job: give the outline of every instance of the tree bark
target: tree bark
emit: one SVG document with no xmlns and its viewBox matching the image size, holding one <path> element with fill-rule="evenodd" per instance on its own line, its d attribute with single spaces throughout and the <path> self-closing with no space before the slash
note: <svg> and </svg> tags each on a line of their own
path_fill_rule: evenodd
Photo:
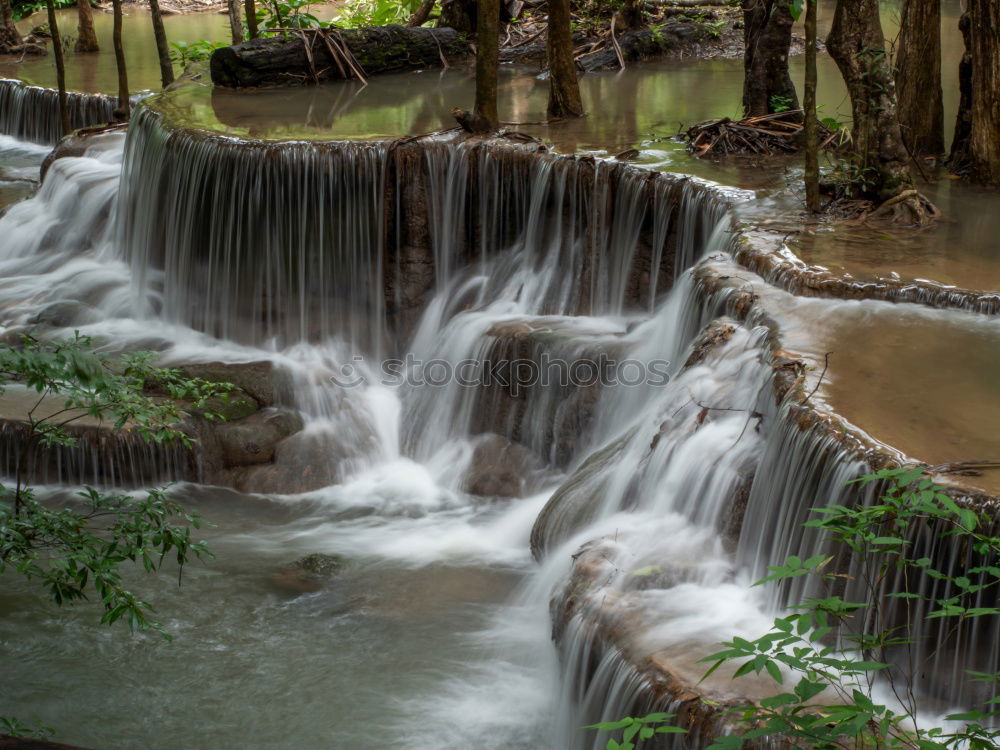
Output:
<svg viewBox="0 0 1000 750">
<path fill-rule="evenodd" d="M 78 24 L 78 34 L 74 49 L 75 53 L 90 53 L 99 51 L 99 45 L 94 26 L 93 17 L 93 10 L 90 5 L 90 0 L 77 0 Z"/>
<path fill-rule="evenodd" d="M 59 100 L 59 112 L 63 135 L 67 134 L 71 131 L 65 81 L 65 65 L 62 45 L 55 11 L 54 0 L 46 0 L 49 27 L 57 75 L 57 84 Z"/>
<path fill-rule="evenodd" d="M 965 11 L 960 18 L 959 27 L 963 36 L 965 50 L 959 65 L 959 81 L 960 99 L 957 112 L 952 144 L 948 162 L 950 169 L 956 173 L 967 173 L 969 165 L 970 157 L 969 151 L 972 125 L 972 62 L 969 13 Z"/>
<path fill-rule="evenodd" d="M 787 109 L 799 109 L 799 104 L 795 88 L 789 73 L 788 61 L 793 23 L 790 0 L 743 0 L 744 34 L 744 71 L 743 107 L 745 116 L 757 116 Z"/>
<path fill-rule="evenodd" d="M 851 101 L 853 121 L 852 131 L 854 172 L 852 179 L 855 194 L 884 201 L 913 188 L 913 180 L 898 118 L 894 84 L 884 46 L 884 36 L 880 22 L 878 0 L 838 0 L 831 29 L 827 39 L 827 48 L 843 76 Z"/>
<path fill-rule="evenodd" d="M 812 213 L 818 213 L 820 209 L 818 124 L 816 103 L 817 85 L 817 0 L 807 0 L 805 23 L 805 70 L 803 115 L 804 119 L 805 157 L 805 182 L 807 210 Z"/>
<path fill-rule="evenodd" d="M 474 34 L 477 27 L 477 7 L 474 0 L 441 0 L 441 13 L 437 24 L 437 28 L 450 28 L 461 34 Z"/>
<path fill-rule="evenodd" d="M 256 13 L 255 0 L 245 0 L 245 13 L 248 31 L 250 39 L 257 39 L 259 36 Z"/>
<path fill-rule="evenodd" d="M 644 15 L 641 0 L 624 0 L 619 16 L 622 22 L 623 29 L 630 30 L 640 28 L 644 23 Z"/>
<path fill-rule="evenodd" d="M 968 177 L 971 181 L 994 186 L 1000 186 L 1000 4 L 995 0 L 969 0 L 968 5 L 969 30 L 968 37 L 971 56 L 971 118 L 968 149 L 969 161 Z"/>
<path fill-rule="evenodd" d="M 232 43 L 234 45 L 243 43 L 244 39 L 243 29 L 240 14 L 240 9 L 238 0 L 227 0 L 228 15 L 231 32 Z"/>
<path fill-rule="evenodd" d="M 476 47 L 476 85 L 474 115 L 477 121 L 476 129 L 480 132 L 489 132 L 497 129 L 499 123 L 497 99 L 499 43 L 499 0 L 480 0 L 478 12 Z"/>
<path fill-rule="evenodd" d="M 150 0 L 151 17 L 160 70 L 162 89 L 174 82 L 174 73 L 164 26 L 159 6 L 159 0 Z"/>
<path fill-rule="evenodd" d="M 118 105 L 115 111 L 115 116 L 122 120 L 128 120 L 130 112 L 130 97 L 127 74 L 126 62 L 122 38 L 122 28 L 123 22 L 122 15 L 121 0 L 113 0 L 113 45 L 118 76 Z"/>
<path fill-rule="evenodd" d="M 573 53 L 573 48 L 569 0 L 548 0 L 547 49 L 549 71 L 549 89 L 548 114 L 549 118 L 581 117 L 584 113 Z"/>
<path fill-rule="evenodd" d="M 899 108 L 898 113 L 904 141 L 911 156 L 937 156 L 944 153 L 943 100 L 941 81 L 941 42 L 940 33 L 941 13 L 940 0 L 905 0 L 898 44 L 895 80 Z"/>
<path fill-rule="evenodd" d="M 406 26 L 413 28 L 422 26 L 428 19 L 434 7 L 436 0 L 422 0 L 421 4 L 406 22 Z"/>
<path fill-rule="evenodd" d="M 13 52 L 24 43 L 14 24 L 11 4 L 10 0 L 0 0 L 0 53 Z"/>
</svg>

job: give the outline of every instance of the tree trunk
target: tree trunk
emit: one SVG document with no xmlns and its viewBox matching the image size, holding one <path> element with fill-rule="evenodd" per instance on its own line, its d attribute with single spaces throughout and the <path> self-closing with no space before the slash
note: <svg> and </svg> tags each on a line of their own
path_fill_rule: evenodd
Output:
<svg viewBox="0 0 1000 750">
<path fill-rule="evenodd" d="M 113 0 L 113 45 L 118 75 L 118 105 L 115 111 L 115 116 L 122 120 L 128 120 L 130 112 L 130 98 L 127 74 L 126 62 L 122 40 L 122 15 L 121 0 Z"/>
<path fill-rule="evenodd" d="M 0 53 L 13 52 L 22 45 L 23 41 L 14 24 L 12 10 L 10 0 L 0 0 Z"/>
<path fill-rule="evenodd" d="M 640 28 L 644 23 L 644 17 L 641 0 L 624 0 L 619 16 L 622 22 L 624 30 L 630 30 Z"/>
<path fill-rule="evenodd" d="M 965 50 L 959 65 L 959 77 L 960 97 L 949 160 L 949 168 L 956 173 L 967 173 L 970 160 L 970 143 L 972 124 L 972 62 L 969 13 L 965 11 L 960 18 L 959 27 L 963 36 Z"/>
<path fill-rule="evenodd" d="M 578 117 L 584 114 L 583 107 L 573 54 L 573 48 L 569 0 L 549 0 L 548 5 L 547 38 L 547 50 L 549 70 L 549 91 L 548 114 L 549 118 Z"/>
<path fill-rule="evenodd" d="M 794 85 L 789 74 L 788 61 L 793 23 L 790 0 L 743 0 L 744 32 L 744 72 L 743 107 L 745 116 L 757 116 L 790 109 L 799 109 L 799 104 Z"/>
<path fill-rule="evenodd" d="M 73 50 L 77 53 L 90 53 L 99 51 L 99 45 L 94 26 L 93 17 L 93 11 L 90 5 L 90 0 L 77 0 L 78 24 L 78 36 Z"/>
<path fill-rule="evenodd" d="M 227 0 L 228 15 L 231 32 L 232 44 L 241 44 L 244 40 L 243 28 L 241 19 L 238 0 Z"/>
<path fill-rule="evenodd" d="M 499 0 L 480 0 L 478 10 L 476 48 L 476 85 L 474 115 L 476 122 L 475 129 L 479 132 L 490 132 L 497 129 L 499 123 L 497 99 L 499 43 Z"/>
<path fill-rule="evenodd" d="M 816 106 L 817 86 L 817 0 L 807 0 L 805 23 L 805 70 L 803 115 L 804 119 L 805 155 L 805 181 L 807 210 L 813 213 L 818 213 L 820 208 L 819 171 L 818 158 L 819 144 L 818 123 Z"/>
<path fill-rule="evenodd" d="M 161 84 L 164 89 L 174 81 L 174 73 L 172 63 L 170 59 L 168 43 L 159 6 L 159 0 L 150 0 L 151 17 L 158 57 L 161 77 Z"/>
<path fill-rule="evenodd" d="M 940 31 L 941 15 L 940 0 L 906 0 L 902 15 L 897 55 L 895 81 L 898 99 L 898 114 L 904 142 L 911 156 L 938 156 L 944 152 L 943 101 L 941 82 L 941 44 Z"/>
<path fill-rule="evenodd" d="M 438 28 L 451 28 L 460 33 L 470 35 L 476 32 L 477 26 L 477 6 L 475 0 L 441 0 L 441 13 L 437 24 Z"/>
<path fill-rule="evenodd" d="M 436 0 L 422 0 L 421 4 L 406 22 L 406 27 L 420 27 L 425 23 L 434 7 Z"/>
<path fill-rule="evenodd" d="M 969 139 L 969 167 L 968 176 L 972 181 L 1000 187 L 1000 4 L 995 0 L 968 0 L 969 32 L 968 36 L 971 55 L 971 125 Z"/>
<path fill-rule="evenodd" d="M 851 101 L 853 121 L 852 132 L 854 173 L 851 177 L 855 195 L 885 201 L 913 187 L 908 155 L 897 116 L 895 89 L 884 47 L 884 37 L 880 22 L 878 0 L 838 0 L 831 29 L 827 39 L 827 48 L 843 76 Z"/>
<path fill-rule="evenodd" d="M 248 31 L 250 39 L 255 39 L 259 37 L 259 33 L 256 14 L 255 0 L 245 0 L 245 13 Z"/>
<path fill-rule="evenodd" d="M 63 51 L 55 10 L 54 0 L 47 0 L 47 13 L 52 45 L 56 68 L 60 119 L 62 126 L 62 131 L 65 136 L 71 131 L 65 81 L 65 67 Z"/>
</svg>

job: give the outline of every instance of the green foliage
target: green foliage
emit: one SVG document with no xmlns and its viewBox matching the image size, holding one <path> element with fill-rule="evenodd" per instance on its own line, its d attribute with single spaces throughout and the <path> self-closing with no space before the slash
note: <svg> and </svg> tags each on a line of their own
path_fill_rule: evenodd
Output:
<svg viewBox="0 0 1000 750">
<path fill-rule="evenodd" d="M 405 23 L 420 5 L 420 0 L 348 0 L 342 11 L 335 20 L 336 25 L 350 28 L 366 26 L 376 26 Z"/>
<path fill-rule="evenodd" d="M 207 419 L 216 418 L 208 408 L 213 400 L 226 401 L 233 385 L 186 377 L 178 370 L 153 367 L 154 354 L 140 351 L 111 359 L 95 351 L 91 339 L 78 335 L 66 341 L 44 342 L 26 336 L 20 348 L 0 344 L 0 391 L 11 382 L 22 383 L 40 395 L 24 419 L 27 430 L 20 443 L 14 487 L 0 486 L 0 573 L 10 570 L 42 585 L 57 605 L 82 601 L 95 592 L 103 608 L 102 623 L 127 622 L 131 629 L 162 629 L 149 617 L 153 607 L 135 595 L 123 584 L 120 568 L 126 562 L 140 563 L 146 572 L 155 572 L 169 554 L 181 568 L 192 558 L 210 554 L 202 541 L 192 541 L 191 530 L 202 522 L 156 488 L 140 499 L 127 494 L 105 494 L 87 486 L 78 494 L 79 502 L 54 508 L 40 502 L 25 481 L 29 458 L 38 452 L 77 444 L 71 425 L 82 418 L 108 419 L 116 430 L 128 429 L 150 443 L 191 442 L 177 424 L 194 409 Z"/>
<path fill-rule="evenodd" d="M 309 12 L 312 0 L 266 0 L 257 6 L 256 16 L 259 28 L 263 30 L 282 30 L 291 29 L 322 28 L 329 25 L 322 22 L 314 15 Z"/>
<path fill-rule="evenodd" d="M 802 14 L 804 6 L 804 0 L 791 0 L 790 5 L 790 12 L 793 21 L 797 22 L 800 18 Z"/>
<path fill-rule="evenodd" d="M 634 750 L 635 746 L 634 739 L 645 740 L 653 738 L 656 734 L 672 734 L 685 733 L 686 730 L 664 723 L 673 718 L 674 714 L 662 713 L 654 713 L 640 718 L 626 717 L 617 721 L 599 723 L 591 725 L 584 728 L 605 731 L 612 731 L 623 730 L 621 741 L 610 738 L 606 745 L 606 750 Z"/>
<path fill-rule="evenodd" d="M 52 729 L 43 725 L 37 721 L 32 725 L 26 724 L 16 717 L 0 716 L 0 735 L 5 735 L 16 738 L 28 738 L 45 739 L 52 736 L 54 733 Z"/>
<path fill-rule="evenodd" d="M 792 98 L 775 94 L 771 96 L 769 101 L 770 107 L 773 112 L 785 112 L 791 110 Z"/>
<path fill-rule="evenodd" d="M 703 32 L 713 39 L 721 38 L 722 34 L 728 23 L 727 19 L 723 18 L 716 20 L 702 20 L 698 22 Z"/>
<path fill-rule="evenodd" d="M 19 2 L 15 0 L 11 5 L 12 6 L 13 18 L 16 23 L 20 21 L 36 12 L 45 12 L 47 7 L 46 0 L 26 0 Z M 54 0 L 54 5 L 56 9 L 71 7 L 76 6 L 76 0 Z"/>
<path fill-rule="evenodd" d="M 204 61 L 210 58 L 214 50 L 228 45 L 223 42 L 212 42 L 208 40 L 197 40 L 192 42 L 180 41 L 169 41 L 170 48 L 169 53 L 171 61 L 182 69 L 186 68 L 189 64 Z"/>
<path fill-rule="evenodd" d="M 705 661 L 714 662 L 705 677 L 727 662 L 741 662 L 734 675 L 766 674 L 785 690 L 737 712 L 743 732 L 719 738 L 709 750 L 734 750 L 746 740 L 777 736 L 789 737 L 794 747 L 832 748 L 849 746 L 927 750 L 931 748 L 992 748 L 1000 744 L 1000 731 L 995 726 L 1000 698 L 989 700 L 981 709 L 954 714 L 947 719 L 961 724 L 956 730 L 919 725 L 913 689 L 889 668 L 888 650 L 910 649 L 917 624 L 907 618 L 903 625 L 884 625 L 880 584 L 891 571 L 908 583 L 907 589 L 888 593 L 889 597 L 925 604 L 927 619 L 952 618 L 957 622 L 1000 614 L 1000 608 L 976 606 L 976 596 L 1000 586 L 1000 539 L 981 531 L 984 519 L 975 511 L 959 506 L 945 491 L 923 476 L 922 469 L 884 470 L 860 479 L 861 484 L 881 483 L 887 487 L 878 502 L 850 507 L 836 505 L 814 510 L 820 516 L 805 525 L 822 531 L 835 549 L 849 549 L 860 568 L 853 576 L 864 592 L 863 602 L 850 602 L 833 593 L 806 599 L 791 614 L 776 619 L 770 632 L 753 641 L 735 637 Z M 921 526 L 931 526 L 941 538 L 954 537 L 974 554 L 974 565 L 956 575 L 936 568 L 931 558 L 910 556 L 911 535 Z M 838 590 L 848 574 L 828 570 L 833 557 L 817 555 L 804 559 L 792 556 L 783 565 L 773 566 L 759 584 L 811 575 L 828 591 Z M 876 701 L 874 688 L 880 682 L 899 699 L 893 707 Z M 927 576 L 940 582 L 933 595 L 925 594 L 918 583 Z M 996 682 L 998 675 L 971 674 L 970 679 Z"/>
</svg>

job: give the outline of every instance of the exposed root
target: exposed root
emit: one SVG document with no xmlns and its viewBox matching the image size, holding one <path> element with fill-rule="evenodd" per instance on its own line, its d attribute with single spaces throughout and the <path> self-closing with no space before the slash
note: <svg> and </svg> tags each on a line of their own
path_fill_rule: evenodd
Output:
<svg viewBox="0 0 1000 750">
<path fill-rule="evenodd" d="M 928 198 L 915 189 L 906 190 L 884 202 L 867 215 L 866 220 L 873 220 L 890 223 L 894 225 L 917 227 L 930 225 L 940 218 L 941 212 Z"/>
</svg>

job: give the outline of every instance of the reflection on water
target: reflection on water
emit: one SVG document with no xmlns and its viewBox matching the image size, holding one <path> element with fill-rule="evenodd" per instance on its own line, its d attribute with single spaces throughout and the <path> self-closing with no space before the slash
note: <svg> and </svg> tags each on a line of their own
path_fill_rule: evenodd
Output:
<svg viewBox="0 0 1000 750">
<path fill-rule="evenodd" d="M 1000 266 L 997 262 L 998 240 L 1000 236 L 1000 215 L 997 211 L 997 193 L 943 178 L 922 188 L 943 212 L 944 219 L 931 228 L 922 231 L 874 229 L 866 225 L 855 226 L 841 225 L 834 230 L 802 236 L 792 247 L 806 262 L 865 279 L 890 276 L 893 272 L 904 278 L 928 279 L 968 289 L 987 291 L 1000 289 Z"/>
<path fill-rule="evenodd" d="M 932 464 L 973 460 L 1000 460 L 1000 376 L 1000 322 L 961 314 L 934 314 L 914 307 L 877 305 L 838 320 L 826 344 L 833 353 L 827 387 L 832 408 L 879 439 L 913 457 Z M 1000 490 L 1000 470 L 990 470 L 981 477 L 962 477 L 962 483 L 996 493 Z"/>
</svg>

